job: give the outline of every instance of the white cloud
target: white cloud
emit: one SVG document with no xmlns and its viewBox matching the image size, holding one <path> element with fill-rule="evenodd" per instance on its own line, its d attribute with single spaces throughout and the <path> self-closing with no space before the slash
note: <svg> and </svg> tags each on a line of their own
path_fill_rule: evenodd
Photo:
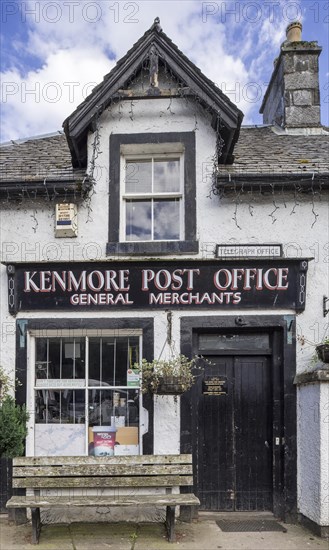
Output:
<svg viewBox="0 0 329 550">
<path fill-rule="evenodd" d="M 164 31 L 191 60 L 214 82 L 221 87 L 228 96 L 246 114 L 245 121 L 250 122 L 265 90 L 262 74 L 270 74 L 274 57 L 278 54 L 280 42 L 284 39 L 284 28 L 288 22 L 282 18 L 274 23 L 264 14 L 256 24 L 252 24 L 242 17 L 227 17 L 226 24 L 219 12 L 206 18 L 201 14 L 207 3 L 197 0 L 178 1 L 174 0 L 161 1 L 113 2 L 106 0 L 91 1 L 87 0 L 45 2 L 30 0 L 22 3 L 29 30 L 26 51 L 40 60 L 40 68 L 23 72 L 18 57 L 13 67 L 2 74 L 3 110 L 2 114 L 3 140 L 54 131 L 60 128 L 63 121 L 85 97 L 86 85 L 91 82 L 100 82 L 113 66 L 115 61 L 124 55 L 151 25 L 155 17 L 159 15 Z M 224 3 L 209 2 L 209 6 L 218 6 Z M 260 1 L 252 4 L 264 5 Z M 36 92 L 29 94 L 28 89 Z"/>
<path fill-rule="evenodd" d="M 50 54 L 42 68 L 35 71 L 30 71 L 25 77 L 21 76 L 18 70 L 10 70 L 2 74 L 2 83 L 1 87 L 3 107 L 3 139 L 7 140 L 50 132 L 60 129 L 64 119 L 91 91 L 94 86 L 113 65 L 101 51 L 89 48 L 85 50 L 59 50 L 55 53 Z"/>
</svg>

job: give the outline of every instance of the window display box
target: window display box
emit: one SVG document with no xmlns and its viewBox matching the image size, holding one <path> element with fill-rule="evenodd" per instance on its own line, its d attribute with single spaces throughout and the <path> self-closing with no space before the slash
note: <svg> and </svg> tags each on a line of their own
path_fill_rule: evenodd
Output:
<svg viewBox="0 0 329 550">
<path fill-rule="evenodd" d="M 138 445 L 139 441 L 138 434 L 138 427 L 119 427 L 117 428 L 116 437 L 116 443 L 117 443 L 121 445 Z"/>
<path fill-rule="evenodd" d="M 114 448 L 114 455 L 116 456 L 135 455 L 139 455 L 139 445 L 124 445 L 116 444 Z"/>
</svg>

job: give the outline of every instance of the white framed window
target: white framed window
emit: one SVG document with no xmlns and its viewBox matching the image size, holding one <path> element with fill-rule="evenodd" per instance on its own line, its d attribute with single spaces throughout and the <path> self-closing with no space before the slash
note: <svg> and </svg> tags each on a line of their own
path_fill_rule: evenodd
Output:
<svg viewBox="0 0 329 550">
<path fill-rule="evenodd" d="M 177 132 L 118 134 L 110 134 L 109 224 L 109 237 L 105 253 L 111 256 L 154 255 L 161 256 L 169 254 L 198 254 L 199 245 L 197 237 L 196 200 L 196 139 L 195 132 Z"/>
<path fill-rule="evenodd" d="M 184 239 L 184 154 L 180 151 L 168 153 L 155 152 L 151 154 L 122 154 L 121 163 L 121 193 L 120 228 L 121 240 L 126 242 L 169 241 L 179 241 Z"/>
<path fill-rule="evenodd" d="M 82 333 L 78 331 L 48 331 L 41 334 L 37 331 L 31 332 L 31 345 L 30 366 L 33 379 L 32 405 L 34 426 L 34 454 L 87 454 L 139 454 L 141 450 L 140 419 L 141 399 L 139 376 L 133 368 L 134 363 L 138 363 L 141 356 L 142 331 L 138 330 L 92 330 Z M 109 448 L 102 448 L 99 443 L 102 432 L 111 434 Z"/>
</svg>

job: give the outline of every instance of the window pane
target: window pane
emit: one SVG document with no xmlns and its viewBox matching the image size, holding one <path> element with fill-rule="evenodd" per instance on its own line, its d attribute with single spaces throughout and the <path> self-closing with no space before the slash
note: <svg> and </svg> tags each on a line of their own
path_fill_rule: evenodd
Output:
<svg viewBox="0 0 329 550">
<path fill-rule="evenodd" d="M 102 385 L 101 360 L 101 338 L 89 338 L 89 385 L 95 386 Z"/>
<path fill-rule="evenodd" d="M 151 201 L 126 201 L 126 241 L 143 241 L 151 239 Z"/>
<path fill-rule="evenodd" d="M 60 359 L 61 353 L 61 340 L 57 338 L 48 338 L 49 352 L 49 359 L 48 378 L 53 378 L 57 379 L 61 378 L 61 363 Z"/>
<path fill-rule="evenodd" d="M 103 385 L 105 386 L 114 384 L 115 354 L 115 338 L 109 337 L 103 338 L 89 338 L 89 385 L 94 386 Z"/>
<path fill-rule="evenodd" d="M 85 379 L 85 342 L 84 338 L 36 338 L 36 379 Z"/>
<path fill-rule="evenodd" d="M 49 339 L 43 338 L 38 338 L 36 341 L 36 361 L 39 363 L 47 362 L 47 340 Z"/>
<path fill-rule="evenodd" d="M 126 161 L 125 188 L 125 193 L 148 193 L 152 191 L 152 164 L 151 160 L 143 160 L 139 161 Z"/>
<path fill-rule="evenodd" d="M 219 334 L 215 333 L 207 334 L 199 334 L 199 351 L 224 350 L 260 350 L 270 347 L 269 334 L 259 333 L 255 334 Z"/>
<path fill-rule="evenodd" d="M 180 163 L 179 159 L 173 159 L 171 160 L 154 160 L 154 192 L 180 192 Z"/>
<path fill-rule="evenodd" d="M 89 386 L 127 386 L 128 382 L 127 371 L 132 367 L 134 363 L 139 361 L 139 337 L 114 337 L 96 338 L 89 338 Z"/>
<path fill-rule="evenodd" d="M 85 422 L 85 394 L 84 390 L 74 390 L 70 389 L 64 390 L 49 390 L 48 389 L 36 391 L 36 423 L 68 423 L 73 424 Z"/>
<path fill-rule="evenodd" d="M 75 379 L 85 379 L 85 338 L 62 338 L 62 367 L 61 378 L 68 379 L 72 378 Z"/>
<path fill-rule="evenodd" d="M 117 338 L 116 345 L 115 379 L 115 386 L 127 386 L 128 384 L 127 373 L 128 369 L 131 369 L 134 363 L 139 361 L 139 341 L 138 337 L 132 337 L 128 338 Z"/>
<path fill-rule="evenodd" d="M 48 358 L 49 348 L 48 349 L 49 343 L 49 339 L 45 338 L 41 338 L 36 340 L 36 369 L 35 373 L 36 379 L 48 379 L 50 375 L 49 370 L 49 362 Z M 58 365 L 60 362 L 60 353 L 58 353 L 57 359 Z"/>
<path fill-rule="evenodd" d="M 177 200 L 160 200 L 154 201 L 154 240 L 176 240 L 180 238 L 180 200 L 176 199 Z"/>
</svg>

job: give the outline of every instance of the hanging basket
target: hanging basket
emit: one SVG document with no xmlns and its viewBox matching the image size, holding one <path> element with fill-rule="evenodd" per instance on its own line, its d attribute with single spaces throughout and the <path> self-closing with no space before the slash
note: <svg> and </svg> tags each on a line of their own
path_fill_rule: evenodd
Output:
<svg viewBox="0 0 329 550">
<path fill-rule="evenodd" d="M 159 395 L 179 395 L 183 393 L 189 389 L 190 384 L 188 388 L 187 385 L 181 377 L 170 376 L 166 377 L 160 377 L 158 386 L 154 392 Z"/>
<path fill-rule="evenodd" d="M 155 359 L 148 361 L 143 358 L 140 364 L 135 364 L 135 368 L 139 368 L 141 372 L 141 388 L 143 393 L 148 393 L 162 395 L 179 395 L 189 390 L 194 383 L 196 378 L 196 374 L 198 370 L 202 370 L 197 363 L 199 358 L 197 357 L 190 359 L 183 355 L 177 355 L 171 358 L 163 360 L 159 359 Z"/>
<path fill-rule="evenodd" d="M 324 363 L 329 363 L 329 344 L 318 344 L 320 345 L 316 346 L 316 351 L 319 359 Z"/>
</svg>

